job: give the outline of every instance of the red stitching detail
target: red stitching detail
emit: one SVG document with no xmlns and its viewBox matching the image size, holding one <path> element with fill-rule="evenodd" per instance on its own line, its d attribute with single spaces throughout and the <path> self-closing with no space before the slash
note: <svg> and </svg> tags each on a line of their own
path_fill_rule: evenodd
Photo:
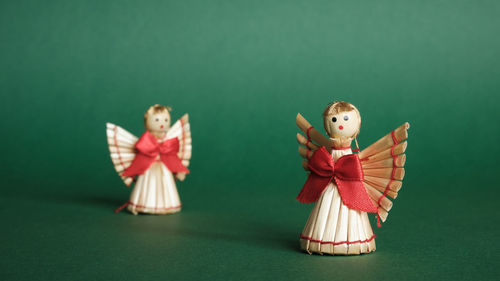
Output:
<svg viewBox="0 0 500 281">
<path fill-rule="evenodd" d="M 395 178 L 394 175 L 395 177 L 396 168 L 397 167 L 393 167 L 391 174 L 391 180 L 395 179 Z"/>
<path fill-rule="evenodd" d="M 119 161 L 121 166 L 125 169 L 125 168 L 121 155 L 120 150 L 117 143 L 117 137 L 116 139 L 117 133 L 117 127 L 115 124 L 114 131 L 114 137 L 113 137 L 115 142 L 115 146 L 117 150 Z M 119 207 L 116 211 L 115 209 L 115 213 L 119 212 L 127 205 Z M 133 179 L 133 183 L 134 182 L 137 180 Z M 121 177 L 121 174 L 120 175 Z"/>
<path fill-rule="evenodd" d="M 164 210 L 180 208 L 183 205 L 180 205 L 172 207 L 165 208 L 147 207 L 142 205 L 138 205 L 133 203 L 129 201 L 128 201 L 116 209 L 115 209 L 114 213 L 117 213 L 123 210 L 123 209 L 129 205 L 131 205 L 135 207 L 142 208 L 152 209 L 157 210 Z"/>
<path fill-rule="evenodd" d="M 377 205 L 380 206 L 380 203 L 383 198 L 386 197 L 389 190 L 390 186 L 394 180 L 394 176 L 396 171 L 396 159 L 397 155 L 394 155 L 394 150 L 396 146 L 399 142 L 397 140 L 395 136 L 395 132 L 394 129 L 391 133 L 392 139 L 394 144 L 393 145 L 391 149 L 391 155 L 393 159 L 393 165 L 391 174 L 391 178 L 386 187 L 383 194 L 381 195 L 377 201 Z M 378 210 L 377 213 L 377 223 L 378 227 L 381 227 L 380 220 L 380 216 Z"/>
<path fill-rule="evenodd" d="M 348 245 L 352 244 L 361 243 L 365 243 L 369 242 L 375 238 L 376 236 L 375 234 L 371 235 L 373 236 L 365 240 L 349 241 L 334 242 L 332 241 L 325 241 L 312 239 L 311 237 L 304 236 L 302 233 L 300 236 L 301 239 L 305 239 L 310 241 L 322 244 L 330 244 L 335 245 L 348 244 Z"/>
<path fill-rule="evenodd" d="M 394 129 L 391 133 L 391 134 L 394 144 L 395 145 L 399 143 L 395 136 L 395 131 Z"/>
<path fill-rule="evenodd" d="M 311 126 L 307 129 L 306 133 L 308 140 L 312 139 L 310 137 L 310 130 L 311 130 L 315 127 Z"/>
<path fill-rule="evenodd" d="M 396 138 L 395 135 L 394 129 L 391 133 L 392 139 L 393 139 L 393 143 L 394 143 L 391 149 L 391 156 L 393 157 L 397 156 L 394 154 L 394 150 L 397 144 L 399 144 L 399 143 Z"/>
<path fill-rule="evenodd" d="M 115 124 L 114 131 L 114 136 L 115 146 L 117 150 L 118 156 L 120 163 L 124 169 L 125 169 L 122 158 L 120 152 L 119 148 L 117 144 L 117 137 L 116 139 L 117 133 L 117 127 Z"/>
<path fill-rule="evenodd" d="M 129 201 L 128 203 L 127 201 L 128 205 L 131 205 L 135 207 L 141 208 L 145 208 L 157 210 L 164 210 L 180 208 L 182 205 L 175 206 L 171 207 L 164 208 L 150 207 L 149 207 L 142 205 L 135 204 Z"/>
<path fill-rule="evenodd" d="M 391 184 L 394 180 L 392 178 L 387 185 L 382 196 L 380 196 L 377 202 L 377 206 L 378 204 L 380 207 L 380 203 L 383 198 L 386 197 L 387 194 L 389 190 L 389 188 Z"/>
</svg>

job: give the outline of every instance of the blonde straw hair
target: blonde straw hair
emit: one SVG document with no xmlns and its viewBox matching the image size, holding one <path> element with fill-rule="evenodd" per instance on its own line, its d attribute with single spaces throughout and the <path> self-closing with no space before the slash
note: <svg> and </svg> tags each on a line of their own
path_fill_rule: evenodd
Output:
<svg viewBox="0 0 500 281">
<path fill-rule="evenodd" d="M 355 106 L 350 103 L 342 101 L 335 101 L 335 102 L 328 104 L 323 113 L 323 119 L 325 131 L 327 132 L 330 137 L 331 133 L 331 132 L 328 131 L 327 122 L 327 117 L 335 115 L 339 113 L 346 112 L 354 111 L 357 114 L 359 122 L 358 123 L 358 129 L 353 138 L 356 138 L 359 133 L 361 125 L 361 117 L 359 111 Z"/>
<path fill-rule="evenodd" d="M 144 118 L 144 122 L 146 126 L 148 118 L 151 115 L 161 113 L 169 112 L 173 109 L 169 106 L 165 106 L 157 104 L 156 104 L 152 106 L 148 108 L 148 109 L 145 113 Z"/>
</svg>

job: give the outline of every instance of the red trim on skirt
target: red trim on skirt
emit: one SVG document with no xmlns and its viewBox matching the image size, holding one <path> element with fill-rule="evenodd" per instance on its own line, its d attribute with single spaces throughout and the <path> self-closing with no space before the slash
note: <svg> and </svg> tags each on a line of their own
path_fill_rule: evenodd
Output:
<svg viewBox="0 0 500 281">
<path fill-rule="evenodd" d="M 183 205 L 174 206 L 172 207 L 160 208 L 154 207 L 150 207 L 142 205 L 135 204 L 129 201 L 128 204 L 138 208 L 150 209 L 159 210 L 166 210 L 179 208 Z"/>
<path fill-rule="evenodd" d="M 147 209 L 151 209 L 155 211 L 158 210 L 165 210 L 181 208 L 183 206 L 181 205 L 171 207 L 161 208 L 153 207 L 149 207 L 142 205 L 135 204 L 129 201 L 128 201 L 114 211 L 116 213 L 120 212 L 122 210 L 129 205 L 131 205 L 137 208 Z"/>
<path fill-rule="evenodd" d="M 372 241 L 376 236 L 374 233 L 371 238 L 365 240 L 349 241 L 344 241 L 338 242 L 328 241 L 316 240 L 310 237 L 305 236 L 302 234 L 301 233 L 300 238 L 303 239 L 308 240 L 312 242 L 323 244 L 328 244 L 337 245 L 346 244 L 350 245 L 351 244 L 362 243 L 366 243 Z"/>
</svg>

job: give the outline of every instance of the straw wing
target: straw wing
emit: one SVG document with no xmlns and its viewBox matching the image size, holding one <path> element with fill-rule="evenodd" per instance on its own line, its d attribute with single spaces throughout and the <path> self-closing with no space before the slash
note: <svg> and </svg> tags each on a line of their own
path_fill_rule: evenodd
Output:
<svg viewBox="0 0 500 281">
<path fill-rule="evenodd" d="M 171 138 L 178 137 L 180 146 L 179 149 L 178 156 L 181 160 L 183 165 L 187 167 L 189 166 L 190 161 L 192 154 L 192 143 L 190 127 L 188 114 L 185 114 L 178 120 L 173 124 L 167 133 L 167 138 Z"/>
<path fill-rule="evenodd" d="M 129 177 L 121 176 L 121 174 L 125 169 L 129 167 L 136 154 L 134 146 L 138 139 L 138 138 L 124 129 L 116 125 L 111 123 L 106 123 L 106 129 L 107 139 L 112 162 L 116 171 L 120 176 L 126 185 L 129 186 L 133 183 L 133 178 Z"/>
<path fill-rule="evenodd" d="M 369 195 L 378 209 L 380 218 L 385 221 L 390 210 L 393 204 L 387 197 L 396 198 L 402 186 L 402 181 L 404 177 L 404 167 L 406 159 L 405 151 L 407 146 L 406 140 L 408 136 L 409 123 L 405 123 L 397 128 L 362 151 L 359 154 L 364 174 L 364 184 Z"/>
</svg>

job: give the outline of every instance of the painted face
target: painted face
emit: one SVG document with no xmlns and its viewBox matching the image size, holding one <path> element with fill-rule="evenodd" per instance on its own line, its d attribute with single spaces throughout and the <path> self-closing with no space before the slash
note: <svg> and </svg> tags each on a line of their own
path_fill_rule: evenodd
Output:
<svg viewBox="0 0 500 281">
<path fill-rule="evenodd" d="M 162 112 L 164 113 L 150 114 L 148 117 L 146 123 L 146 127 L 148 131 L 161 132 L 165 132 L 169 129 L 171 120 L 170 118 L 170 114 L 167 112 Z"/>
<path fill-rule="evenodd" d="M 354 137 L 354 136 L 359 130 L 359 119 L 358 114 L 354 111 L 350 111 L 348 112 L 342 112 L 335 115 L 331 115 L 327 116 L 325 122 L 328 132 L 330 132 L 330 137 L 334 137 L 337 138 L 341 137 L 348 138 Z"/>
</svg>

